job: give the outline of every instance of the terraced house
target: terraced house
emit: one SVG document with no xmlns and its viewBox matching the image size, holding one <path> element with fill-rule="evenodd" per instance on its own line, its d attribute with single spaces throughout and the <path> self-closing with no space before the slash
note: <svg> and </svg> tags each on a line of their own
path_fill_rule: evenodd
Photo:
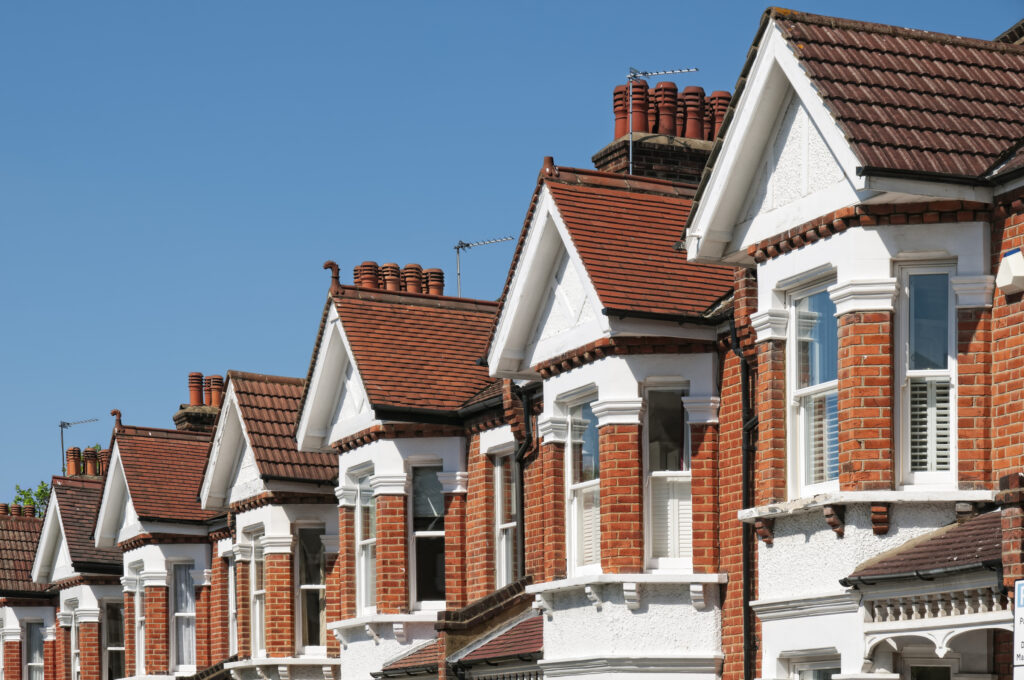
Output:
<svg viewBox="0 0 1024 680">
<path fill-rule="evenodd" d="M 27 508 L 0 506 L 0 680 L 105 680 L 184 677 L 204 680 L 355 680 L 369 678 L 691 677 L 695 680 L 1003 680 L 1011 676 L 1012 583 L 1024 576 L 1024 437 L 1017 418 L 1024 392 L 1024 108 L 1024 22 L 991 42 L 772 9 L 764 13 L 735 93 L 635 80 L 613 91 L 614 139 L 592 157 L 596 170 L 542 163 L 500 299 L 488 302 L 446 295 L 442 270 L 363 261 L 346 285 L 335 262 L 305 378 L 228 371 L 226 377 L 189 374 L 189 401 L 174 414 L 175 429 L 123 425 L 117 410 L 109 451 L 68 449 L 66 475 L 56 476 L 45 522 Z"/>
</svg>

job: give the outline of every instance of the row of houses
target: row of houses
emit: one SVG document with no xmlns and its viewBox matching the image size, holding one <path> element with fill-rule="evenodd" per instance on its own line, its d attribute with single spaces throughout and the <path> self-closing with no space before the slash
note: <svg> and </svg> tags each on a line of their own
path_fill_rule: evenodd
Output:
<svg viewBox="0 0 1024 680">
<path fill-rule="evenodd" d="M 278 680 L 412 678 L 668 677 L 821 680 L 1002 680 L 1012 673 L 1012 583 L 1024 576 L 1021 401 L 1024 396 L 1024 161 L 1024 26 L 984 41 L 772 9 L 765 13 L 734 94 L 638 81 L 614 90 L 615 140 L 594 156 L 595 171 L 544 160 L 499 301 L 446 297 L 441 270 L 364 261 L 345 285 L 335 262 L 306 377 L 295 378 L 229 371 L 225 377 L 189 374 L 189 401 L 174 414 L 175 429 L 125 425 L 118 410 L 107 450 L 69 450 L 43 520 L 28 508 L 0 506 L 0 679 L 5 680 L 102 680 L 179 677 Z"/>
</svg>

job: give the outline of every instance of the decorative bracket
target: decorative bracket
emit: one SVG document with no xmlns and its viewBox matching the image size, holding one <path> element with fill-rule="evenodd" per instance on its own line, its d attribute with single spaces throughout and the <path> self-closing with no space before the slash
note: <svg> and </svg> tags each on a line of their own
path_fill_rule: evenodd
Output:
<svg viewBox="0 0 1024 680">
<path fill-rule="evenodd" d="M 772 545 L 774 538 L 774 518 L 757 518 L 754 523 L 755 533 L 766 545 Z"/>
<path fill-rule="evenodd" d="M 349 641 L 349 637 L 345 629 L 338 628 L 331 631 L 341 646 L 343 650 L 347 649 Z"/>
<path fill-rule="evenodd" d="M 824 517 L 826 523 L 839 538 L 844 537 L 845 525 L 845 506 L 841 505 L 825 505 L 823 511 Z"/>
<path fill-rule="evenodd" d="M 380 636 L 374 624 L 367 623 L 364 627 L 365 633 L 375 641 L 375 645 L 379 645 L 381 640 Z"/>
<path fill-rule="evenodd" d="M 234 668 L 229 670 L 229 672 L 233 680 L 243 680 L 242 672 L 238 669 Z"/>
<path fill-rule="evenodd" d="M 639 584 L 635 582 L 625 582 L 622 584 L 623 592 L 623 597 L 628 609 L 632 611 L 638 610 L 640 606 L 639 593 Z"/>
<path fill-rule="evenodd" d="M 256 665 L 255 669 L 260 680 L 271 680 L 267 672 L 265 667 L 260 665 Z"/>
<path fill-rule="evenodd" d="M 602 599 L 600 593 L 600 587 L 596 585 L 589 585 L 584 587 L 584 592 L 586 596 L 594 606 L 597 611 L 601 611 L 602 607 Z"/>
<path fill-rule="evenodd" d="M 689 583 L 689 589 L 692 606 L 699 611 L 704 611 L 708 607 L 707 596 L 707 590 L 708 584 L 700 583 Z"/>
<path fill-rule="evenodd" d="M 334 668 L 336 667 L 329 665 L 322 665 L 321 669 L 324 680 L 335 680 Z"/>
<path fill-rule="evenodd" d="M 553 619 L 553 604 L 550 593 L 536 593 L 532 607 L 544 613 L 549 621 Z"/>
<path fill-rule="evenodd" d="M 407 632 L 405 622 L 396 622 L 392 624 L 394 636 L 397 642 L 404 645 L 407 641 Z"/>
<path fill-rule="evenodd" d="M 290 666 L 282 664 L 277 667 L 278 670 L 279 680 L 290 680 Z"/>
<path fill-rule="evenodd" d="M 875 535 L 884 535 L 888 533 L 890 525 L 890 503 L 873 503 L 870 508 L 872 528 Z"/>
</svg>

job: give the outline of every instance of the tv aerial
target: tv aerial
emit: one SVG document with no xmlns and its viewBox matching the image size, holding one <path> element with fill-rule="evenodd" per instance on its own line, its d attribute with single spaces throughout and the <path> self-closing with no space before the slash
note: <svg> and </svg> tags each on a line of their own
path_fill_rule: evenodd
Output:
<svg viewBox="0 0 1024 680">
<path fill-rule="evenodd" d="M 72 422 L 61 420 L 59 424 L 61 444 L 61 449 L 60 453 L 61 457 L 61 468 L 62 472 L 66 471 L 64 466 L 65 464 L 64 455 L 65 451 L 64 442 L 64 431 L 69 428 L 76 425 L 93 422 L 97 422 L 98 418 L 92 418 Z"/>
<path fill-rule="evenodd" d="M 457 274 L 457 294 L 461 298 L 461 268 L 460 255 L 462 250 L 467 250 L 471 248 L 484 245 L 493 244 L 514 240 L 514 236 L 507 236 L 488 240 L 478 241 L 469 243 L 461 240 L 454 246 L 456 252 Z"/>
</svg>

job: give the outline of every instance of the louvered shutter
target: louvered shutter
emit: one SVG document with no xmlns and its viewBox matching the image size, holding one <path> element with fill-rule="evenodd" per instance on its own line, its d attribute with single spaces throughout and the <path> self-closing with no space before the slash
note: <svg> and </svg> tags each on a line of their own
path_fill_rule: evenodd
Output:
<svg viewBox="0 0 1024 680">
<path fill-rule="evenodd" d="M 599 489 L 596 485 L 591 488 L 578 491 L 577 504 L 578 510 L 579 550 L 577 558 L 577 565 L 584 565 L 599 562 L 600 558 L 600 518 Z"/>
<path fill-rule="evenodd" d="M 911 378 L 910 383 L 910 416 L 909 420 L 911 471 L 949 471 L 950 460 L 950 384 L 947 378 Z"/>
<path fill-rule="evenodd" d="M 806 449 L 808 465 L 807 483 L 817 484 L 838 478 L 838 405 L 836 392 L 831 391 L 826 393 L 813 395 L 804 398 Z"/>
<path fill-rule="evenodd" d="M 668 558 L 690 560 L 692 556 L 692 509 L 690 480 L 684 476 L 656 476 L 651 478 L 651 558 Z"/>
</svg>

